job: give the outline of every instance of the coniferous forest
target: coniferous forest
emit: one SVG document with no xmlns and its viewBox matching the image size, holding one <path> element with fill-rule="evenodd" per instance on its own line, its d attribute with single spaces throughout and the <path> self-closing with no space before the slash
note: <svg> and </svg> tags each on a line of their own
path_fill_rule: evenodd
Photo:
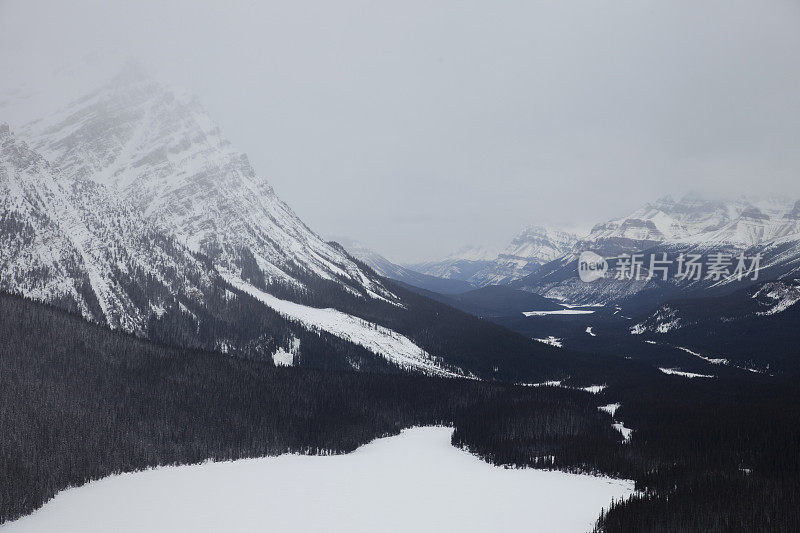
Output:
<svg viewBox="0 0 800 533">
<path fill-rule="evenodd" d="M 376 374 L 293 368 L 276 368 L 269 362 L 157 345 L 92 324 L 54 308 L 12 296 L 0 296 L 0 424 L 4 438 L 0 442 L 0 520 L 7 521 L 38 508 L 60 490 L 115 473 L 152 467 L 288 453 L 346 453 L 375 438 L 398 433 L 401 429 L 416 425 L 453 425 L 457 419 L 489 401 L 508 406 L 524 401 L 517 409 L 530 412 L 558 405 L 565 415 L 554 420 L 530 418 L 529 430 L 548 436 L 547 455 L 569 447 L 580 439 L 606 441 L 610 447 L 620 438 L 597 408 L 593 395 L 558 389 L 519 387 L 468 380 L 440 379 L 392 373 Z M 479 433 L 468 429 L 464 445 L 478 447 Z M 315 334 L 302 338 L 302 342 L 315 343 Z"/>
<path fill-rule="evenodd" d="M 637 373 L 635 380 L 620 380 L 598 394 L 555 387 L 526 387 L 474 380 L 433 378 L 392 372 L 370 373 L 274 367 L 272 362 L 158 345 L 93 324 L 55 308 L 5 294 L 0 299 L 0 425 L 0 521 L 11 520 L 38 508 L 60 490 L 112 474 L 161 465 L 173 465 L 297 452 L 314 454 L 346 453 L 371 440 L 416 425 L 453 425 L 453 443 L 494 464 L 515 467 L 553 468 L 635 479 L 638 492 L 627 501 L 615 503 L 598 518 L 597 531 L 797 531 L 800 527 L 800 388 L 789 379 L 756 381 L 710 380 L 703 382 Z M 597 408 L 612 401 L 622 403 L 615 417 L 636 430 L 628 444 L 611 425 L 611 416 Z M 301 342 L 325 345 L 322 338 L 310 333 Z"/>
<path fill-rule="evenodd" d="M 438 2 L 253 2 L 133 0 L 0 0 L 0 514 L 0 531 L 64 531 L 326 531 L 678 533 L 800 533 L 800 1 Z"/>
</svg>

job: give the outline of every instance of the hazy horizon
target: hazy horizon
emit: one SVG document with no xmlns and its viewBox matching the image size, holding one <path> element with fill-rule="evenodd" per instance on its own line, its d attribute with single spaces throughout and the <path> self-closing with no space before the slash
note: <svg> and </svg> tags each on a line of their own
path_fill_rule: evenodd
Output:
<svg viewBox="0 0 800 533">
<path fill-rule="evenodd" d="M 691 191 L 718 198 L 778 195 L 800 199 L 800 5 L 791 1 L 747 2 L 638 2 L 595 3 L 508 2 L 501 5 L 465 2 L 382 4 L 355 0 L 334 4 L 316 2 L 269 5 L 188 1 L 120 3 L 81 1 L 41 9 L 32 3 L 11 0 L 0 3 L 0 46 L 9 52 L 0 57 L 0 120 L 18 127 L 14 90 L 34 91 L 59 78 L 50 76 L 60 67 L 103 56 L 109 78 L 127 57 L 143 62 L 158 80 L 179 85 L 197 96 L 234 145 L 248 155 L 254 167 L 313 230 L 323 235 L 345 235 L 401 263 L 446 256 L 467 243 L 502 248 L 524 225 L 539 224 L 579 230 L 625 214 L 668 193 L 677 198 Z"/>
</svg>

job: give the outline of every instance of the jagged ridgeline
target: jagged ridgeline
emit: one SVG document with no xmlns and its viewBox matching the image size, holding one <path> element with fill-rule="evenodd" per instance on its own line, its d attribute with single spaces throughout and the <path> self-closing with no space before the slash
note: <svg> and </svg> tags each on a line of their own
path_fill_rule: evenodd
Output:
<svg viewBox="0 0 800 533">
<path fill-rule="evenodd" d="M 632 313 L 642 312 L 671 299 L 728 294 L 753 284 L 757 281 L 792 278 L 800 276 L 800 202 L 781 198 L 754 200 L 743 198 L 727 201 L 706 199 L 694 194 L 689 194 L 678 200 L 666 197 L 646 205 L 627 216 L 597 224 L 587 236 L 581 239 L 563 256 L 543 265 L 529 275 L 511 282 L 512 287 L 579 304 L 621 305 Z M 618 279 L 613 276 L 588 284 L 581 281 L 577 274 L 580 252 L 591 251 L 608 258 L 612 273 L 619 264 L 614 258 L 621 255 L 642 254 L 646 262 L 652 257 L 669 259 L 672 263 L 667 280 L 657 275 L 647 280 L 649 264 L 644 265 L 645 274 L 640 280 Z M 737 256 L 760 257 L 757 280 L 750 276 L 717 279 L 704 276 L 699 279 L 677 277 L 676 259 L 682 254 L 711 258 L 718 254 L 734 259 L 729 271 L 734 271 Z"/>
</svg>

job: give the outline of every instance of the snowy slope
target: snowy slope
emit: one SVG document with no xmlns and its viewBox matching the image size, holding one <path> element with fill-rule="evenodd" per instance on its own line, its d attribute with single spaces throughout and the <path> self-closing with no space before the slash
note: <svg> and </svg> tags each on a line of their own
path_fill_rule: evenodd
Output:
<svg viewBox="0 0 800 533">
<path fill-rule="evenodd" d="M 374 372 L 390 368 L 386 360 L 412 370 L 438 374 L 453 372 L 507 374 L 546 373 L 529 356 L 551 353 L 530 344 L 516 343 L 511 350 L 499 353 L 488 331 L 502 340 L 504 334 L 459 313 L 451 313 L 406 290 L 404 299 L 393 293 L 385 279 L 349 255 L 339 244 L 322 241 L 278 198 L 268 183 L 254 172 L 245 155 L 232 148 L 195 99 L 153 81 L 133 65 L 103 87 L 42 118 L 30 120 L 22 128 L 26 141 L 47 157 L 39 159 L 75 190 L 50 225 L 69 230 L 56 232 L 66 256 L 55 258 L 55 268 L 76 270 L 52 279 L 45 267 L 53 262 L 43 255 L 48 247 L 24 235 L 47 236 L 46 227 L 25 227 L 37 213 L 23 212 L 8 233 L 24 254 L 39 253 L 33 269 L 17 274 L 12 263 L 5 288 L 58 304 L 92 318 L 158 341 L 268 360 L 278 364 L 300 364 L 340 369 L 354 367 Z M 232 289 L 219 273 L 224 271 L 235 286 L 248 286 L 283 303 L 277 307 Z M 325 314 L 293 315 L 297 310 L 326 309 Z M 32 172 L 18 183 L 34 183 L 41 172 Z M 23 285 L 40 278 L 46 281 L 28 289 Z M 96 201 L 86 191 L 99 191 Z M 487 365 L 488 358 L 497 358 L 497 364 Z M 161 259 L 174 251 L 177 258 Z M 123 230 L 105 227 L 117 223 Z"/>
<path fill-rule="evenodd" d="M 731 291 L 751 280 L 724 279 L 719 281 L 676 280 L 673 275 L 666 281 L 640 281 L 604 279 L 588 284 L 579 280 L 577 274 L 577 259 L 582 251 L 592 251 L 608 258 L 613 278 L 614 258 L 622 254 L 645 252 L 646 258 L 666 253 L 674 262 L 680 254 L 698 254 L 707 259 L 712 253 L 723 253 L 735 257 L 743 252 L 748 258 L 762 254 L 760 279 L 774 279 L 795 276 L 800 270 L 800 205 L 784 199 L 751 200 L 743 198 L 732 201 L 716 201 L 703 199 L 695 195 L 688 195 L 677 201 L 667 197 L 645 206 L 626 216 L 597 225 L 564 256 L 543 266 L 528 276 L 512 283 L 514 287 L 570 303 L 591 303 L 606 304 L 637 300 L 640 307 L 654 306 L 670 297 L 702 295 L 705 290 Z"/>
<path fill-rule="evenodd" d="M 485 268 L 489 267 L 499 254 L 496 250 L 486 247 L 469 245 L 461 248 L 443 259 L 405 265 L 410 269 L 421 273 L 440 278 L 471 282 L 476 275 Z"/>
<path fill-rule="evenodd" d="M 340 249 L 326 243 L 307 227 L 276 195 L 269 183 L 255 173 L 246 156 L 229 143 L 196 99 L 177 90 L 167 88 L 152 80 L 137 66 L 129 65 L 119 76 L 98 91 L 78 100 L 59 112 L 29 123 L 22 132 L 44 156 L 71 178 L 93 180 L 115 191 L 144 213 L 148 219 L 191 249 L 211 257 L 217 265 L 236 271 L 252 256 L 268 283 L 280 283 L 303 287 L 305 277 L 332 281 L 348 292 L 366 297 L 396 301 L 395 297 Z"/>
<path fill-rule="evenodd" d="M 264 531 L 266 523 L 271 531 L 392 532 L 484 532 L 488 531 L 568 533 L 590 531 L 602 508 L 607 508 L 611 501 L 631 495 L 634 482 L 552 471 L 498 468 L 450 445 L 451 428 L 414 428 L 393 437 L 377 440 L 347 455 L 328 457 L 289 455 L 232 462 L 166 468 L 115 476 L 62 492 L 37 512 L 2 527 L 8 533 L 32 533 L 58 531 L 65 533 L 219 531 L 239 533 Z"/>
<path fill-rule="evenodd" d="M 561 257 L 572 249 L 578 238 L 574 234 L 553 228 L 532 225 L 526 227 L 512 239 L 510 243 L 500 252 L 485 247 L 469 246 L 461 249 L 442 260 L 410 265 L 412 269 L 434 276 L 467 281 L 478 287 L 503 284 L 523 277 L 534 271 L 541 265 Z"/>
<path fill-rule="evenodd" d="M 707 200 L 695 195 L 689 194 L 677 201 L 669 197 L 662 198 L 651 204 L 646 205 L 627 216 L 596 225 L 588 236 L 578 244 L 581 249 L 596 249 L 603 255 L 642 250 L 655 244 L 666 243 L 707 247 L 730 246 L 743 248 L 785 236 L 800 231 L 799 216 L 800 208 L 788 200 L 772 198 L 758 201 L 742 198 L 732 201 Z M 615 244 L 621 251 L 614 251 Z"/>
<path fill-rule="evenodd" d="M 239 280 L 236 276 L 224 274 L 225 278 L 235 287 L 249 294 L 290 320 L 296 321 L 310 331 L 324 331 L 363 347 L 402 368 L 426 374 L 453 377 L 462 375 L 453 369 L 448 369 L 441 361 L 427 353 L 406 337 L 389 329 L 342 312 L 335 309 L 320 309 L 280 299 Z"/>
<path fill-rule="evenodd" d="M 489 267 L 485 268 L 473 277 L 471 281 L 480 286 L 504 284 L 523 277 L 534 271 L 540 266 L 561 257 L 570 251 L 577 241 L 577 237 L 571 233 L 552 228 L 541 226 L 528 226 L 521 231 L 498 256 Z"/>
<path fill-rule="evenodd" d="M 161 234 L 155 226 L 142 219 L 133 207 L 119 200 L 102 185 L 66 177 L 25 144 L 17 140 L 6 125 L 0 125 L 0 247 L 0 287 L 33 298 L 61 305 L 86 317 L 129 332 L 142 333 L 149 318 L 164 311 L 177 296 L 199 301 L 210 285 L 212 273 L 177 242 Z M 147 285 L 134 291 L 132 285 Z"/>
</svg>

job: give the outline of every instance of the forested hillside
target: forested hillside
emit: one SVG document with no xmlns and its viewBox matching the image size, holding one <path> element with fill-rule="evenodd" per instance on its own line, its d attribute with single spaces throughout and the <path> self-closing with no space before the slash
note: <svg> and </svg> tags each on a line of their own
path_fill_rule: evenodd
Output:
<svg viewBox="0 0 800 533">
<path fill-rule="evenodd" d="M 598 394 L 562 387 L 523 387 L 494 382 L 426 377 L 399 373 L 361 373 L 275 367 L 270 359 L 255 360 L 154 344 L 90 323 L 49 306 L 2 294 L 0 304 L 0 523 L 34 511 L 60 490 L 116 473 L 151 467 L 299 452 L 304 453 L 346 453 L 376 437 L 394 434 L 406 426 L 439 424 L 455 426 L 452 442 L 495 464 L 559 469 L 617 476 L 636 480 L 640 493 L 604 513 L 597 527 L 603 531 L 797 531 L 800 526 L 800 456 L 800 388 L 791 380 L 726 378 L 695 380 L 644 371 L 635 365 Z M 302 339 L 322 354 L 328 349 L 324 337 Z M 611 423 L 620 422 L 634 431 L 627 443 Z M 620 404 L 612 415 L 598 408 L 608 404 Z"/>
<path fill-rule="evenodd" d="M 0 474 L 0 523 L 33 511 L 60 490 L 115 473 L 150 467 L 279 454 L 291 451 L 306 453 L 345 453 L 379 436 L 391 435 L 410 425 L 453 424 L 487 402 L 523 414 L 530 434 L 546 436 L 545 455 L 559 455 L 586 439 L 613 447 L 621 441 L 618 433 L 611 428 L 609 416 L 597 410 L 596 397 L 583 391 L 506 385 L 472 380 L 431 378 L 418 376 L 326 371 L 303 368 L 275 368 L 270 360 L 250 360 L 218 354 L 157 345 L 92 324 L 54 308 L 4 294 L 0 298 Z M 467 428 L 462 443 L 470 447 L 484 438 L 481 427 Z M 311 334 L 301 342 L 314 342 Z M 319 351 L 327 346 L 319 340 Z"/>
</svg>

